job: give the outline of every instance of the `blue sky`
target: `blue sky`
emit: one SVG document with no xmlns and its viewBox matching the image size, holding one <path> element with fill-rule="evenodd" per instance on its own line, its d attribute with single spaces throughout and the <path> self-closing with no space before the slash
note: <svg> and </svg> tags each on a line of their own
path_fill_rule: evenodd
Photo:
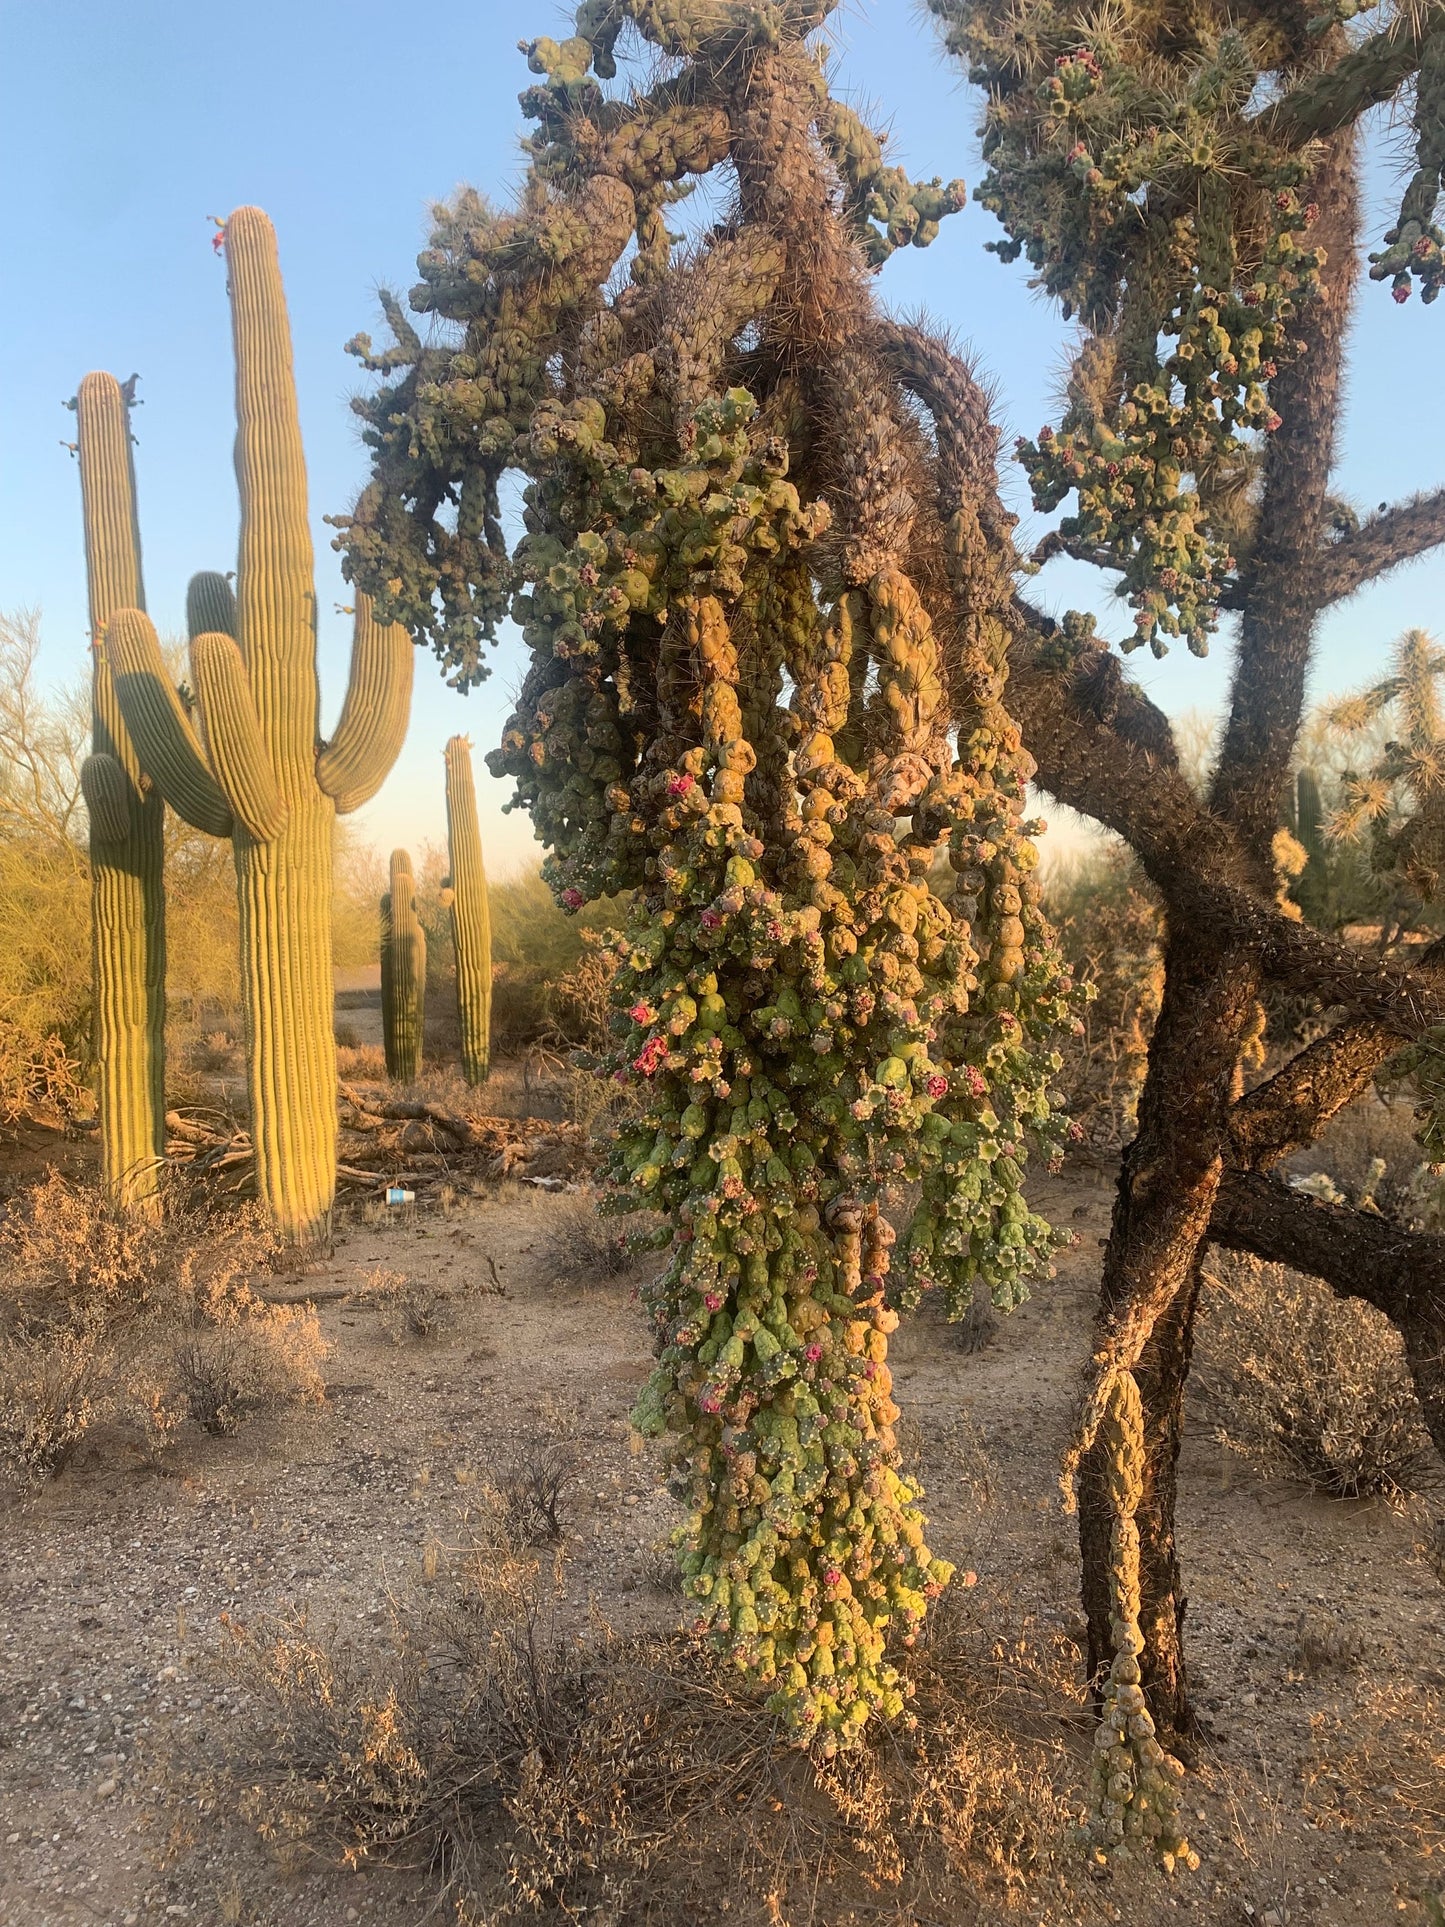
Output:
<svg viewBox="0 0 1445 1927">
<path fill-rule="evenodd" d="M 377 330 L 376 285 L 410 286 L 430 203 L 467 181 L 502 199 L 520 179 L 518 90 L 529 81 L 517 39 L 567 29 L 567 11 L 549 1 L 479 0 L 411 13 L 391 0 L 251 0 L 241 9 L 154 0 L 0 0 L 0 54 L 10 79 L 0 137 L 0 177 L 12 183 L 0 212 L 8 300 L 0 314 L 0 609 L 43 608 L 45 675 L 60 683 L 84 673 L 86 620 L 77 469 L 64 448 L 74 423 L 61 404 L 91 367 L 142 375 L 137 454 L 148 600 L 161 628 L 180 629 L 186 579 L 198 567 L 233 567 L 236 534 L 230 347 L 223 278 L 207 219 L 245 201 L 264 205 L 277 225 L 290 304 L 317 545 L 325 721 L 335 718 L 342 696 L 350 624 L 331 607 L 349 600 L 321 516 L 347 507 L 366 471 L 348 400 L 359 374 L 341 346 L 358 328 Z M 879 283 L 889 306 L 927 310 L 972 344 L 996 387 L 1006 439 L 1049 421 L 1068 330 L 1027 287 L 1024 273 L 983 252 L 996 224 L 971 204 L 929 249 L 893 257 Z M 1340 487 L 1364 507 L 1445 482 L 1445 308 L 1394 307 L 1383 287 L 1366 288 L 1352 351 Z M 839 90 L 893 129 L 892 155 L 918 174 L 979 180 L 975 97 L 939 57 L 928 25 L 908 0 L 852 0 L 836 22 Z M 483 751 L 495 744 L 522 666 L 515 638 L 499 650 L 493 679 L 464 698 L 446 690 L 429 656 L 419 655 L 412 732 L 396 771 L 357 824 L 381 848 L 443 836 L 441 746 L 459 728 Z M 1330 616 L 1322 633 L 1317 694 L 1369 677 L 1398 631 L 1413 622 L 1445 634 L 1445 559 L 1436 557 L 1405 570 Z M 1133 658 L 1138 675 L 1171 712 L 1218 709 L 1228 684 L 1228 635 L 1203 663 L 1178 650 L 1161 664 Z M 1064 562 L 1049 566 L 1032 591 L 1048 608 L 1094 607 L 1108 633 L 1123 633 L 1102 578 Z M 493 871 L 526 859 L 534 849 L 524 818 L 499 812 L 507 792 L 478 769 Z M 1396 172 L 1383 152 L 1370 171 L 1372 235 L 1379 232 Z M 1022 509 L 1016 470 L 1006 481 Z"/>
</svg>

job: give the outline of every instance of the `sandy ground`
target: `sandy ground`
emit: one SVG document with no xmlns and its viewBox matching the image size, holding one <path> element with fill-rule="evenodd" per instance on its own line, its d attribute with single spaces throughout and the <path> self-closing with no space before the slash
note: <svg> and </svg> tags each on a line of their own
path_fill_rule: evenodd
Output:
<svg viewBox="0 0 1445 1927">
<path fill-rule="evenodd" d="M 627 1410 L 649 1367 L 634 1279 L 562 1286 L 540 1258 L 555 1198 L 506 1185 L 443 1214 L 346 1228 L 331 1262 L 286 1288 L 315 1298 L 332 1350 L 326 1407 L 283 1422 L 257 1422 L 235 1440 L 185 1440 L 163 1468 L 77 1467 L 28 1507 L 0 1514 L 0 1922 L 6 1927 L 111 1927 L 162 1920 L 281 1927 L 420 1923 L 433 1897 L 423 1878 L 280 1864 L 232 1819 L 178 1792 L 171 1764 L 229 1739 L 247 1710 L 213 1665 L 222 1617 L 301 1608 L 315 1627 L 383 1627 L 393 1590 L 415 1581 L 430 1542 L 446 1546 L 470 1480 L 513 1462 L 521 1438 L 572 1425 L 587 1444 L 565 1507 L 569 1589 L 618 1624 L 675 1621 L 680 1601 L 657 1584 L 658 1550 L 674 1518 L 652 1454 L 632 1451 Z M 998 1917 L 1059 1926 L 1074 1921 L 1316 1924 L 1441 1921 L 1426 1906 L 1445 1869 L 1410 1838 L 1387 1764 L 1332 1791 L 1330 1753 L 1360 1737 L 1376 1699 L 1407 1683 L 1422 1707 L 1445 1682 L 1445 1594 L 1408 1518 L 1380 1504 L 1339 1505 L 1257 1479 L 1220 1451 L 1201 1424 L 1190 1436 L 1183 1469 L 1182 1548 L 1189 1578 L 1191 1653 L 1209 1732 L 1186 1795 L 1203 1868 L 1171 1884 L 1154 1875 L 1092 1884 L 1083 1874 L 1029 1894 Z M 1084 1173 L 1039 1185 L 1040 1207 L 1080 1234 L 1057 1279 L 972 1353 L 932 1318 L 906 1323 L 893 1348 L 897 1393 L 926 1481 L 934 1549 L 979 1574 L 968 1608 L 1005 1638 L 1055 1642 L 1079 1636 L 1073 1523 L 1061 1514 L 1056 1490 L 1111 1195 L 1105 1178 Z M 375 1281 L 383 1270 L 452 1290 L 451 1320 L 435 1339 L 397 1342 Z M 1313 1670 L 1298 1664 L 1300 1616 L 1313 1611 L 1359 1634 L 1359 1662 Z M 1445 1830 L 1445 1786 L 1410 1783 L 1409 1800 L 1434 1804 L 1437 1837 Z M 1076 1703 L 1059 1715 L 1082 1751 Z M 995 1918 L 960 1902 L 957 1921 Z"/>
</svg>

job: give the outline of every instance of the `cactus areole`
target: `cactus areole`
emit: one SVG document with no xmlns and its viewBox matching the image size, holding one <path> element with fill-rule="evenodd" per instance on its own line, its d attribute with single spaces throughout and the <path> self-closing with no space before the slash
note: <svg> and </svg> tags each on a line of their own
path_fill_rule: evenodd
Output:
<svg viewBox="0 0 1445 1927">
<path fill-rule="evenodd" d="M 365 597 L 358 600 L 349 689 L 335 736 L 319 745 L 313 560 L 289 331 L 274 231 L 262 211 L 242 207 L 223 230 L 236 356 L 237 466 L 242 531 L 235 597 L 221 575 L 197 576 L 188 597 L 192 673 L 202 728 L 198 732 L 166 676 L 155 630 L 139 608 L 119 611 L 106 628 L 106 646 L 121 711 L 145 773 L 172 808 L 194 826 L 232 840 L 238 884 L 251 1117 L 259 1194 L 281 1234 L 300 1245 L 328 1238 L 336 1173 L 336 1102 L 332 951 L 332 842 L 335 815 L 356 808 L 378 790 L 405 737 L 413 654 L 405 630 L 375 622 Z"/>
<path fill-rule="evenodd" d="M 757 1682 L 787 1731 L 832 1748 L 901 1707 L 907 1688 L 889 1645 L 909 1641 L 951 1569 L 927 1547 L 917 1485 L 900 1470 L 887 1353 L 898 1301 L 935 1289 L 958 1312 L 978 1285 L 1011 1306 L 1054 1242 L 1021 1192 L 1029 1146 L 1057 1142 L 1051 1043 L 1069 988 L 1039 913 L 1023 788 L 1031 768 L 1007 709 L 1001 600 L 1011 592 L 980 526 L 980 474 L 925 433 L 906 392 L 933 393 L 929 343 L 875 311 L 869 274 L 897 245 L 927 243 L 962 191 L 885 167 L 878 138 L 828 93 L 814 34 L 828 1 L 756 9 L 701 0 L 588 0 L 571 39 L 530 44 L 531 174 L 518 212 L 497 215 L 468 193 L 442 214 L 411 306 L 458 325 L 443 345 L 423 345 L 393 300 L 394 349 L 357 348 L 388 379 L 364 410 L 375 478 L 341 537 L 352 577 L 469 684 L 485 673 L 480 648 L 508 612 L 522 625 L 532 666 L 491 768 L 510 777 L 550 852 L 547 875 L 564 907 L 627 889 L 633 904 L 620 942 L 613 1073 L 643 1097 L 610 1156 L 618 1203 L 664 1213 L 667 1267 L 645 1293 L 659 1361 L 634 1419 L 673 1443 L 681 1570 L 699 1625 Z M 690 248 L 666 224 L 691 181 L 727 163 L 736 177 L 731 210 Z M 884 1189 L 916 1179 L 924 1193 L 895 1267 Z M 497 510 L 505 470 L 525 475 L 525 534 L 509 553 Z M 619 47 L 640 56 L 638 92 L 609 91 Z"/>
</svg>

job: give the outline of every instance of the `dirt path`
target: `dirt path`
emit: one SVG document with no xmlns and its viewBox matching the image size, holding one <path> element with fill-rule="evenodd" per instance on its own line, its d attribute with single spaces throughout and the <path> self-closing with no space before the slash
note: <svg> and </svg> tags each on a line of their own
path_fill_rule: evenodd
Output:
<svg viewBox="0 0 1445 1927">
<path fill-rule="evenodd" d="M 317 1298 L 328 1339 L 330 1398 L 320 1414 L 182 1445 L 164 1470 L 79 1467 L 25 1511 L 0 1513 L 0 1921 L 7 1927 L 110 1927 L 161 1920 L 311 1927 L 356 1920 L 412 1927 L 433 1897 L 423 1877 L 339 1873 L 265 1852 L 223 1816 L 176 1795 L 168 1762 L 222 1740 L 246 1709 L 212 1664 L 223 1617 L 302 1609 L 313 1627 L 382 1628 L 393 1589 L 415 1582 L 433 1547 L 446 1548 L 473 1480 L 507 1471 L 559 1426 L 587 1441 L 564 1504 L 570 1591 L 619 1626 L 676 1621 L 680 1601 L 657 1581 L 673 1510 L 651 1453 L 634 1453 L 626 1413 L 649 1367 L 633 1281 L 561 1286 L 544 1258 L 554 1198 L 504 1186 L 443 1216 L 347 1229 L 332 1262 L 294 1287 Z M 1445 1592 L 1414 1546 L 1410 1521 L 1380 1505 L 1339 1506 L 1249 1477 L 1198 1429 L 1186 1447 L 1182 1512 L 1192 1651 L 1210 1732 L 1187 1790 L 1203 1869 L 1170 1885 L 1155 1875 L 1032 1890 L 999 1917 L 1062 1927 L 1073 1920 L 1342 1925 L 1430 1919 L 1420 1898 L 1445 1872 L 1391 1834 L 1391 1815 L 1445 1792 L 1378 1754 L 1357 1771 L 1343 1762 L 1393 1692 L 1409 1720 L 1445 1690 Z M 1057 1643 L 1079 1635 L 1072 1523 L 1060 1514 L 1055 1477 L 1072 1409 L 1109 1191 L 1087 1176 L 1040 1186 L 1040 1207 L 1081 1234 L 1055 1282 L 973 1354 L 932 1318 L 904 1325 L 894 1349 L 897 1396 L 926 1481 L 934 1549 L 979 1575 L 968 1608 L 1004 1639 Z M 1305 1664 L 1299 1623 L 1309 1613 L 1358 1634 L 1364 1656 L 1356 1664 Z M 380 1273 L 406 1274 L 413 1305 L 446 1321 L 433 1339 L 394 1337 L 405 1299 Z"/>
</svg>

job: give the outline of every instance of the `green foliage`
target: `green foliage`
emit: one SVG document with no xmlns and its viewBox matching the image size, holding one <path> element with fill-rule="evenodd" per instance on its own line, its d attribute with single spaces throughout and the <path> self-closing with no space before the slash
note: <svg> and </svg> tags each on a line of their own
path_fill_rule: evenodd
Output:
<svg viewBox="0 0 1445 1927">
<path fill-rule="evenodd" d="M 887 1358 L 890 1227 L 878 1203 L 885 1185 L 916 1178 L 923 1193 L 894 1292 L 905 1300 L 936 1287 L 960 1314 L 978 1285 L 1008 1306 L 1049 1259 L 1053 1235 L 1022 1197 L 1029 1147 L 1058 1145 L 1052 1038 L 1071 988 L 1040 914 L 1018 732 L 1004 706 L 1007 574 L 985 540 L 969 478 L 922 437 L 902 384 L 927 385 L 942 353 L 922 343 L 889 360 L 865 271 L 901 240 L 925 241 L 956 191 L 909 188 L 833 101 L 808 36 L 829 5 L 747 10 L 703 0 L 588 0 L 571 40 L 530 44 L 531 171 L 517 213 L 499 216 L 469 193 L 441 212 L 412 309 L 457 324 L 425 347 L 393 301 L 394 350 L 365 356 L 389 380 L 363 403 L 374 479 L 342 537 L 353 578 L 432 645 L 457 682 L 484 674 L 480 645 L 509 611 L 523 628 L 531 667 L 491 768 L 510 777 L 550 852 L 544 872 L 565 909 L 626 894 L 628 920 L 616 946 L 614 1075 L 640 1098 L 609 1162 L 619 1207 L 663 1212 L 669 1262 L 646 1294 L 659 1362 L 635 1419 L 672 1440 L 674 1488 L 689 1510 L 677 1542 L 698 1625 L 757 1680 L 788 1731 L 834 1748 L 903 1700 L 887 1640 L 911 1635 L 949 1570 L 927 1550 L 916 1487 L 900 1472 Z M 726 159 L 736 174 L 735 218 L 689 251 L 677 249 L 663 210 Z M 607 94 L 619 43 L 678 63 L 653 85 Z M 496 506 L 506 470 L 526 477 L 523 538 L 508 552 Z"/>
</svg>

